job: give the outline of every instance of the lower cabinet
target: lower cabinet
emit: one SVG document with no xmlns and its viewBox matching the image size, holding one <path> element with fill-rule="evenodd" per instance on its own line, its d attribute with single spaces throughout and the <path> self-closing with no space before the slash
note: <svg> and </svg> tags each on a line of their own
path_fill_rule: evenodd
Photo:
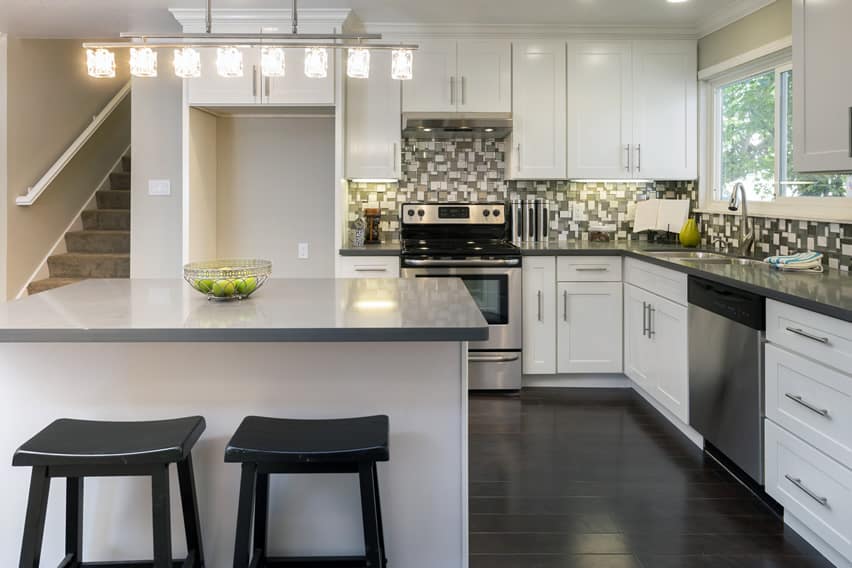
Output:
<svg viewBox="0 0 852 568">
<path fill-rule="evenodd" d="M 524 259 L 523 276 L 523 371 L 526 374 L 556 374 L 556 257 L 529 257 Z"/>
<path fill-rule="evenodd" d="M 559 303 L 556 328 L 557 344 L 557 373 L 621 373 L 623 369 L 622 362 L 622 284 L 618 282 L 559 282 L 557 298 Z"/>
<path fill-rule="evenodd" d="M 688 311 L 686 307 L 630 284 L 624 284 L 625 307 L 624 312 L 624 367 L 626 375 L 684 423 L 688 423 L 688 381 L 689 377 L 687 332 L 688 328 Z"/>
<path fill-rule="evenodd" d="M 379 256 L 375 257 L 363 256 L 353 256 L 349 257 L 341 257 L 339 265 L 338 278 L 398 278 L 400 275 L 400 265 L 398 257 L 393 257 Z"/>
</svg>

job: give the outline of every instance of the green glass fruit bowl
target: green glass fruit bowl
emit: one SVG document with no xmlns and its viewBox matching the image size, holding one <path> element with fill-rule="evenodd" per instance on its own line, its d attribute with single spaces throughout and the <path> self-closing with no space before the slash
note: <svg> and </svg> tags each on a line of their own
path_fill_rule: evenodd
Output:
<svg viewBox="0 0 852 568">
<path fill-rule="evenodd" d="M 255 259 L 225 259 L 192 263 L 184 265 L 184 279 L 192 288 L 205 295 L 210 300 L 224 301 L 231 300 L 241 300 L 249 297 L 264 284 L 271 274 L 271 261 Z"/>
</svg>

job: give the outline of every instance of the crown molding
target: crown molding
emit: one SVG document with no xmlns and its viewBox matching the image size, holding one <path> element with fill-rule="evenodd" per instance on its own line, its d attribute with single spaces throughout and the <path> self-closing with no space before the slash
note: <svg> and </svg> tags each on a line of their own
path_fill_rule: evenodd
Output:
<svg viewBox="0 0 852 568">
<path fill-rule="evenodd" d="M 719 11 L 699 22 L 697 26 L 698 37 L 702 38 L 731 24 L 756 12 L 765 7 L 775 3 L 778 0 L 739 0 L 739 2 Z"/>
<path fill-rule="evenodd" d="M 492 24 L 488 25 L 476 24 L 425 24 L 394 22 L 364 22 L 363 27 L 368 32 L 386 35 L 387 39 L 404 38 L 418 39 L 435 38 L 559 38 L 588 36 L 593 37 L 663 37 L 671 39 L 697 39 L 696 28 L 690 27 L 633 26 L 530 24 Z"/>
<path fill-rule="evenodd" d="M 292 11 L 288 9 L 214 9 L 211 16 L 215 32 L 260 32 L 262 28 L 278 28 L 283 32 L 288 31 L 292 23 Z M 330 33 L 335 30 L 340 31 L 352 16 L 351 9 L 298 9 L 300 31 L 307 33 Z M 206 22 L 206 9 L 197 9 L 170 8 L 169 11 L 182 27 L 185 33 L 196 33 L 204 31 Z"/>
</svg>

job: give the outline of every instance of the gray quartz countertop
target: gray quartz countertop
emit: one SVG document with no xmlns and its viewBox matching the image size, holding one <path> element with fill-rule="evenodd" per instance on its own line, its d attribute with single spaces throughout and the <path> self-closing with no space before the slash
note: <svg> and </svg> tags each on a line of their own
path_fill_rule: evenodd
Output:
<svg viewBox="0 0 852 568">
<path fill-rule="evenodd" d="M 370 244 L 359 247 L 349 246 L 340 249 L 338 253 L 342 256 L 399 256 L 401 251 L 401 245 L 398 243 L 383 243 L 381 244 Z"/>
<path fill-rule="evenodd" d="M 16 301 L 0 304 L 0 342 L 244 342 L 473 341 L 487 339 L 489 326 L 461 280 L 448 279 L 271 279 L 248 300 L 228 302 L 210 301 L 179 279 L 124 279 L 120 280 L 89 280 Z"/>
</svg>

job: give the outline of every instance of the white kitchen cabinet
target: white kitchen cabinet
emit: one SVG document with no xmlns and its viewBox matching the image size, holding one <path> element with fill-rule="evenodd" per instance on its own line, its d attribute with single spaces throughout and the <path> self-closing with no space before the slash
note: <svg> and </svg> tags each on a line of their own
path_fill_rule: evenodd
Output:
<svg viewBox="0 0 852 568">
<path fill-rule="evenodd" d="M 333 106 L 335 102 L 334 90 L 335 82 L 335 54 L 333 50 L 329 50 L 328 73 L 325 78 L 310 78 L 305 75 L 304 68 L 305 48 L 290 48 L 285 50 L 286 73 L 284 77 L 263 78 L 263 102 L 274 105 L 311 106 Z M 375 58 L 377 54 L 374 52 L 370 55 Z M 390 72 L 388 67 L 388 77 Z"/>
<path fill-rule="evenodd" d="M 563 282 L 558 284 L 557 343 L 557 373 L 622 373 L 622 284 L 618 282 Z"/>
<path fill-rule="evenodd" d="M 608 42 L 577 40 L 568 43 L 567 52 L 568 86 L 567 92 L 568 110 L 567 128 L 568 136 L 568 177 L 584 179 L 619 179 L 632 177 L 632 165 L 631 161 L 633 94 L 632 43 L 628 41 L 616 41 Z"/>
<path fill-rule="evenodd" d="M 693 41 L 663 41 L 644 40 L 634 42 L 633 59 L 634 78 L 633 143 L 635 150 L 633 166 L 634 177 L 661 180 L 665 179 L 682 180 L 696 179 L 698 159 L 697 134 L 697 47 Z"/>
<path fill-rule="evenodd" d="M 852 20 L 852 3 L 848 0 L 793 0 L 793 105 L 794 167 L 800 172 L 852 171 L 852 76 L 848 64 L 848 54 L 852 52 L 852 35 L 849 31 L 849 24 Z"/>
<path fill-rule="evenodd" d="M 504 40 L 418 40 L 419 48 L 415 55 L 414 79 L 405 82 L 403 89 L 403 112 L 509 112 L 511 108 L 511 42 Z"/>
<path fill-rule="evenodd" d="M 346 78 L 346 178 L 398 179 L 400 175 L 401 129 L 400 119 L 401 105 L 401 82 L 391 78 L 390 51 L 377 51 L 372 54 L 370 78 L 364 79 Z"/>
<path fill-rule="evenodd" d="M 516 41 L 513 47 L 513 133 L 507 140 L 507 179 L 566 179 L 566 44 L 561 41 Z"/>
<path fill-rule="evenodd" d="M 200 48 L 202 77 L 186 80 L 188 84 L 188 100 L 190 105 L 254 105 L 262 102 L 260 80 L 259 75 L 260 69 L 260 55 L 258 49 L 243 49 L 243 77 L 226 78 L 219 75 L 216 66 L 217 48 Z"/>
<path fill-rule="evenodd" d="M 340 258 L 338 278 L 399 278 L 400 274 L 400 265 L 398 257 L 382 256 L 348 256 Z"/>
<path fill-rule="evenodd" d="M 658 40 L 615 41 L 576 40 L 568 43 L 568 178 L 576 179 L 695 179 L 697 175 L 697 50 L 694 40 Z"/>
<path fill-rule="evenodd" d="M 523 371 L 526 374 L 556 374 L 556 257 L 529 257 L 524 260 L 523 273 Z"/>
<path fill-rule="evenodd" d="M 630 284 L 624 284 L 624 323 L 623 327 L 624 357 L 624 370 L 625 374 L 647 392 L 652 393 L 654 389 L 653 371 L 652 367 L 653 357 L 647 338 L 647 310 L 648 300 L 654 295 Z"/>
</svg>

